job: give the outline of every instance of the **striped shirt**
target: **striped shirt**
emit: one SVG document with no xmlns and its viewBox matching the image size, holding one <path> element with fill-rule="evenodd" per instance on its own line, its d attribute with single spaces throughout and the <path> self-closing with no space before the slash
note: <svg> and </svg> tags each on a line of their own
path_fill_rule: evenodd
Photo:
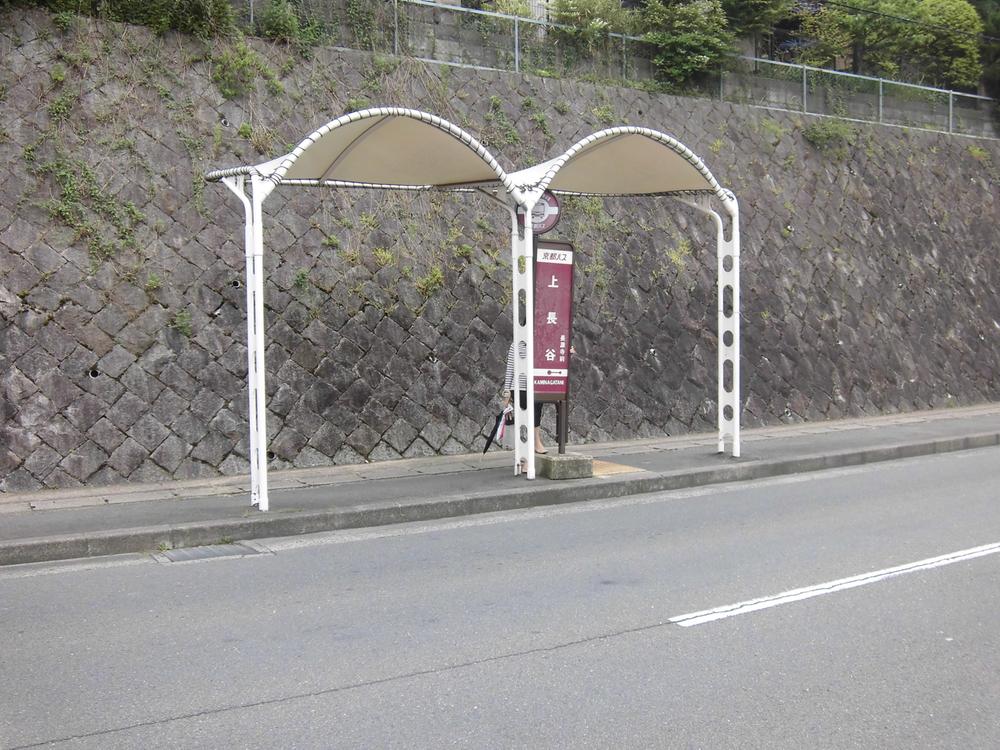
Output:
<svg viewBox="0 0 1000 750">
<path fill-rule="evenodd" d="M 509 349 L 506 364 L 505 376 L 503 390 L 511 392 L 514 379 L 514 344 L 512 343 Z M 524 372 L 520 375 L 519 386 L 520 390 L 527 390 L 527 379 L 526 375 L 527 367 L 525 362 Z M 526 361 L 526 346 L 522 344 L 520 348 L 520 358 Z"/>
</svg>

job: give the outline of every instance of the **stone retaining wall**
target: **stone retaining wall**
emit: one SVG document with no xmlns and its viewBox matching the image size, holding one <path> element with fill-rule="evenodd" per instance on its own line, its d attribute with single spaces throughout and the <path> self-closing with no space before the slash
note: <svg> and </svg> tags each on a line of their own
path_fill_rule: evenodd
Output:
<svg viewBox="0 0 1000 750">
<path fill-rule="evenodd" d="M 0 489 L 9 491 L 247 472 L 242 207 L 223 187 L 201 181 L 207 169 L 269 159 L 324 122 L 364 103 L 408 106 L 434 112 L 478 134 L 506 168 L 536 163 L 608 124 L 643 124 L 668 132 L 692 148 L 740 199 L 743 213 L 743 421 L 747 426 L 985 402 L 1000 398 L 998 227 L 998 143 L 874 126 L 822 130 L 824 120 L 551 78 L 480 73 L 322 49 L 305 60 L 289 49 L 251 42 L 256 58 L 229 70 L 254 76 L 251 93 L 226 101 L 219 91 L 225 47 L 82 19 L 59 28 L 45 13 L 0 17 L 0 366 Z M 266 203 L 268 384 L 272 467 L 307 466 L 476 450 L 496 408 L 510 328 L 507 216 L 482 198 L 278 189 Z M 673 200 L 565 199 L 563 220 L 549 238 L 571 240 L 578 250 L 571 442 L 713 430 L 715 381 L 714 235 L 707 220 Z"/>
</svg>

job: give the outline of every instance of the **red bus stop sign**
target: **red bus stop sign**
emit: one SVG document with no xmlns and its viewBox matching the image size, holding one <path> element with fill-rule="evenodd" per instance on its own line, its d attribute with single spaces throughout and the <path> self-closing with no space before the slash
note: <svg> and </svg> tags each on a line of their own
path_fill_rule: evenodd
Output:
<svg viewBox="0 0 1000 750">
<path fill-rule="evenodd" d="M 535 395 L 545 401 L 561 400 L 567 398 L 572 324 L 573 274 L 573 248 L 571 244 L 559 242 L 537 242 L 535 262 L 534 327 L 534 359 L 533 374 Z"/>
</svg>

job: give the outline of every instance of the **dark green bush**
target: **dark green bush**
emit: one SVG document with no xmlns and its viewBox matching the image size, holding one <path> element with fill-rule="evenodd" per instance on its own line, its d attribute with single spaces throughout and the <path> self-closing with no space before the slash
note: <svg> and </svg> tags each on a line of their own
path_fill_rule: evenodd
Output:
<svg viewBox="0 0 1000 750">
<path fill-rule="evenodd" d="M 0 4 L 44 7 L 57 13 L 69 12 L 150 27 L 160 33 L 173 30 L 203 38 L 228 35 L 236 30 L 235 12 L 229 0 L 19 0 L 0 0 Z"/>
<path fill-rule="evenodd" d="M 305 52 L 305 48 L 317 44 L 322 35 L 319 25 L 314 21 L 304 21 L 300 16 L 299 9 L 289 0 L 271 0 L 260 14 L 256 26 L 256 31 L 260 36 L 293 45 Z"/>
</svg>

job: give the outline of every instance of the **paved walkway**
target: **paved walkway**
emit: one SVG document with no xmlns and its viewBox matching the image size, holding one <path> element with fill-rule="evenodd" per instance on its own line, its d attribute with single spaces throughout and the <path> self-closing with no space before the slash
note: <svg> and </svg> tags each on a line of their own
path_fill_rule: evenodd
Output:
<svg viewBox="0 0 1000 750">
<path fill-rule="evenodd" d="M 249 506 L 249 478 L 245 476 L 192 481 L 0 495 L 0 565 L 218 544 L 225 542 L 423 520 L 549 504 L 590 500 L 781 475 L 973 448 L 1000 445 L 1000 404 L 922 412 L 882 417 L 744 430 L 741 459 L 716 454 L 714 434 L 584 445 L 575 450 L 595 458 L 595 476 L 589 479 L 554 481 L 513 476 L 510 452 L 409 459 L 371 464 L 282 471 L 269 474 L 271 512 L 264 514 Z"/>
</svg>

